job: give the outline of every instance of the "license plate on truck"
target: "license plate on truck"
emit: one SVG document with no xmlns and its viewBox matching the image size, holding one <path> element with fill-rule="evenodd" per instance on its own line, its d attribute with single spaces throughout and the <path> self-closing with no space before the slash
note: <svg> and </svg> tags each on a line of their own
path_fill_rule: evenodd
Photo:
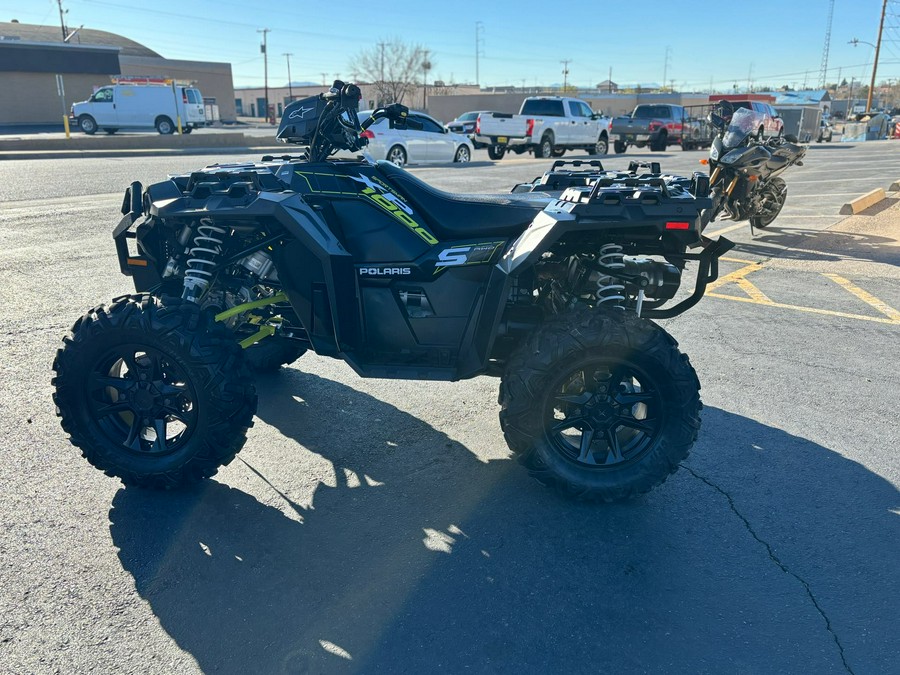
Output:
<svg viewBox="0 0 900 675">
<path fill-rule="evenodd" d="M 499 144 L 503 145 L 508 143 L 508 137 L 502 136 L 501 137 L 497 137 L 497 144 Z"/>
</svg>

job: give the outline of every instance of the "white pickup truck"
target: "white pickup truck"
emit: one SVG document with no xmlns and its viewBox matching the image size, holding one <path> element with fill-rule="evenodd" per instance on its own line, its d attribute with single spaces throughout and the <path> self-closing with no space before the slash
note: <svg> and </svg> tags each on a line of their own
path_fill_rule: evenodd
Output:
<svg viewBox="0 0 900 675">
<path fill-rule="evenodd" d="M 520 154 L 532 150 L 537 158 L 562 156 L 566 150 L 583 149 L 590 154 L 605 155 L 608 151 L 610 119 L 594 112 L 586 102 L 579 99 L 554 96 L 550 97 L 529 97 L 524 100 L 518 115 L 498 113 L 481 113 L 476 122 L 475 141 L 487 145 L 490 159 L 501 159 L 508 150 Z"/>
</svg>

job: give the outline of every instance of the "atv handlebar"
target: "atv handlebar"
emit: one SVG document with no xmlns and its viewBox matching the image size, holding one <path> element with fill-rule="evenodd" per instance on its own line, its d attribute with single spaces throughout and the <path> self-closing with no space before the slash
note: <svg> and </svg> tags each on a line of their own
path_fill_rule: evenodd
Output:
<svg viewBox="0 0 900 675">
<path fill-rule="evenodd" d="M 399 103 L 395 103 L 390 105 L 374 110 L 369 118 L 362 123 L 361 127 L 361 131 L 365 130 L 380 119 L 388 119 L 394 122 L 396 128 L 401 128 L 422 129 L 423 125 L 417 121 L 408 118 L 409 112 L 409 108 Z"/>
</svg>

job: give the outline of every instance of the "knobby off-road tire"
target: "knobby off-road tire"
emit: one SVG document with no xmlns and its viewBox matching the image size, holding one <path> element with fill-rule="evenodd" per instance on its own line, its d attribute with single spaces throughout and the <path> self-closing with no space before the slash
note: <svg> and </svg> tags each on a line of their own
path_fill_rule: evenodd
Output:
<svg viewBox="0 0 900 675">
<path fill-rule="evenodd" d="M 532 476 L 543 484 L 576 499 L 612 502 L 643 494 L 665 481 L 690 451 L 700 429 L 700 384 L 688 358 L 677 349 L 677 342 L 656 324 L 620 310 L 564 315 L 539 327 L 511 357 L 500 387 L 500 422 L 508 444 Z M 614 427 L 615 442 L 611 439 L 604 425 Z"/>
<path fill-rule="evenodd" d="M 257 406 L 256 392 L 233 334 L 194 305 L 175 298 L 164 303 L 154 296 L 143 294 L 115 298 L 111 305 L 98 306 L 76 321 L 55 358 L 54 399 L 63 429 L 92 465 L 130 485 L 159 489 L 177 488 L 214 475 L 220 466 L 230 463 L 244 444 Z"/>
<path fill-rule="evenodd" d="M 253 372 L 275 372 L 283 365 L 287 365 L 297 360 L 308 350 L 289 340 L 269 337 L 244 350 L 244 361 Z"/>
</svg>

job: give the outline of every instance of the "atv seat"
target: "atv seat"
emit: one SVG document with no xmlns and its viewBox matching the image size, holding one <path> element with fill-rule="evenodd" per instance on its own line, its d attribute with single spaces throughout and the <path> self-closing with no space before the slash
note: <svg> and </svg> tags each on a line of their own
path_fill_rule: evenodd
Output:
<svg viewBox="0 0 900 675">
<path fill-rule="evenodd" d="M 422 214 L 437 237 L 442 240 L 449 240 L 487 236 L 511 237 L 520 234 L 552 199 L 547 193 L 496 194 L 458 194 L 441 191 L 431 186 L 394 164 L 382 160 L 377 162 L 378 169 L 387 182 L 399 190 L 408 200 L 416 211 Z"/>
</svg>

